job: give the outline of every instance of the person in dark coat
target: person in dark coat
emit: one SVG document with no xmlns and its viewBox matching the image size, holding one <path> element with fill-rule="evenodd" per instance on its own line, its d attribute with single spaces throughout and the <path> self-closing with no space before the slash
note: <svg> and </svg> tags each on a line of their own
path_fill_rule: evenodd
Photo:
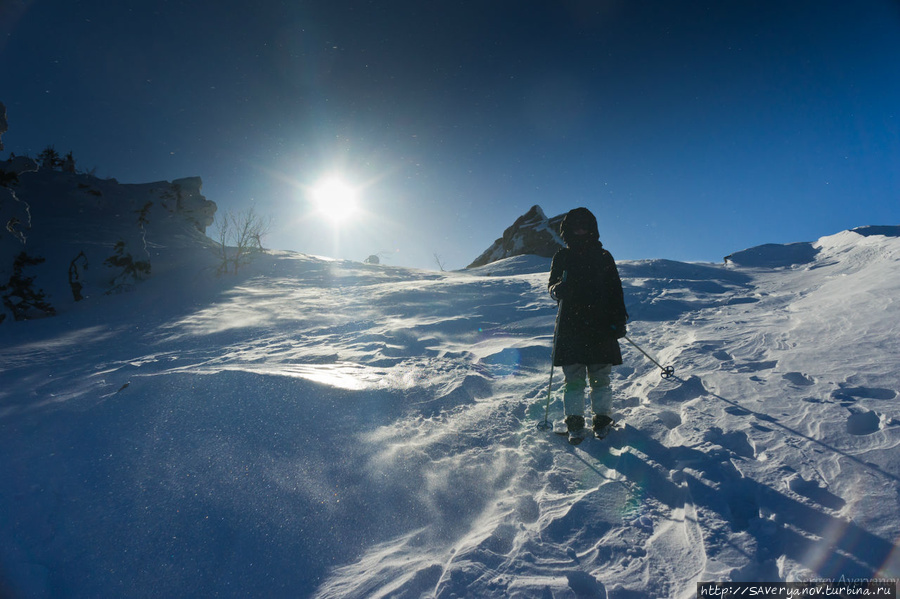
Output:
<svg viewBox="0 0 900 599">
<path fill-rule="evenodd" d="M 612 391 L 610 385 L 611 367 L 623 363 L 618 339 L 625 337 L 627 316 L 621 280 L 613 256 L 601 245 L 596 218 L 587 208 L 576 208 L 567 213 L 560 226 L 560 234 L 568 247 L 559 250 L 553 258 L 548 286 L 552 297 L 560 302 L 558 328 L 554 353 L 554 366 L 562 366 L 565 377 L 564 409 L 568 431 L 577 431 L 584 427 L 584 392 L 589 381 L 594 430 L 611 425 Z"/>
</svg>

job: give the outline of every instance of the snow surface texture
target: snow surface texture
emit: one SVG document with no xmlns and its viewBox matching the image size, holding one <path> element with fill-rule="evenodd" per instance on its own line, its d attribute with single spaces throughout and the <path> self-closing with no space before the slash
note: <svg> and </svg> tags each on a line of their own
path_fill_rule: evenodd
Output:
<svg viewBox="0 0 900 599">
<path fill-rule="evenodd" d="M 134 291 L 79 303 L 58 317 L 0 326 L 0 592 L 19 597 L 604 597 L 621 598 L 694 597 L 697 581 L 766 581 L 898 576 L 900 572 L 900 474 L 897 354 L 900 347 L 900 240 L 895 229 L 826 236 L 795 266 L 756 266 L 749 253 L 736 265 L 689 264 L 660 260 L 621 263 L 633 339 L 678 375 L 663 381 L 656 366 L 624 342 L 626 365 L 614 369 L 615 407 L 626 428 L 576 447 L 535 426 L 543 420 L 555 308 L 545 289 L 549 260 L 523 256 L 463 273 L 438 273 L 333 261 L 290 253 L 270 253 L 237 277 L 215 279 L 203 253 L 187 256 L 183 248 L 156 248 L 154 275 Z M 551 421 L 563 418 L 558 387 L 549 408 Z M 758 260 L 769 265 L 778 253 L 769 247 Z M 797 252 L 787 245 L 783 263 Z"/>
</svg>

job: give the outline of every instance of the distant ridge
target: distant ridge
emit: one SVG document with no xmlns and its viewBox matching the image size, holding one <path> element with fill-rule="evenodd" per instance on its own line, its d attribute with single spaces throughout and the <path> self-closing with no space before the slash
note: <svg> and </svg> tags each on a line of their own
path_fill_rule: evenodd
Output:
<svg viewBox="0 0 900 599">
<path fill-rule="evenodd" d="M 860 235 L 867 237 L 877 235 L 881 235 L 887 237 L 900 237 L 900 226 L 879 226 L 876 225 L 872 226 L 865 226 L 852 229 L 851 231 Z"/>
<path fill-rule="evenodd" d="M 766 244 L 739 251 L 725 257 L 725 262 L 741 266 L 775 268 L 806 264 L 813 262 L 819 251 L 812 242 L 798 242 L 789 244 Z"/>
<path fill-rule="evenodd" d="M 820 242 L 800 242 L 785 244 L 765 244 L 736 252 L 725 257 L 725 262 L 740 266 L 770 268 L 776 268 L 803 265 L 811 263 L 815 260 L 821 249 Z M 877 236 L 894 237 L 900 237 L 900 226 L 882 226 L 875 225 L 859 227 L 849 230 L 849 233 L 854 233 L 863 237 Z"/>
</svg>

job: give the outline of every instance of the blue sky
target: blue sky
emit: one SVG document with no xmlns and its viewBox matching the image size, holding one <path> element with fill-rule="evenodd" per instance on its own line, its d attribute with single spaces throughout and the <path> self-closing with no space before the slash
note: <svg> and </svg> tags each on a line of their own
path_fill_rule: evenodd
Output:
<svg viewBox="0 0 900 599">
<path fill-rule="evenodd" d="M 434 253 L 450 268 L 464 268 L 534 203 L 550 216 L 584 205 L 598 216 L 602 240 L 618 259 L 660 258 L 711 261 L 753 245 L 813 240 L 844 229 L 871 224 L 900 224 L 900 5 L 893 0 L 841 1 L 588 1 L 328 2 L 5 0 L 0 5 L 0 102 L 6 103 L 10 129 L 3 139 L 7 152 L 36 154 L 49 145 L 74 154 L 81 168 L 133 183 L 200 175 L 206 196 L 224 209 L 242 210 L 251 205 L 275 220 L 268 246 L 359 260 L 378 252 L 387 264 L 436 269 Z M 315 211 L 308 191 L 327 174 L 338 174 L 358 188 L 362 213 L 336 226 Z"/>
</svg>

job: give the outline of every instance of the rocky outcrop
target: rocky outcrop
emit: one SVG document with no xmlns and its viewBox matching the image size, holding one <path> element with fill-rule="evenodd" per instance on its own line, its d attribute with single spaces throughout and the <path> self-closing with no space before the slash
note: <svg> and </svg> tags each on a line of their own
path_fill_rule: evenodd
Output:
<svg viewBox="0 0 900 599">
<path fill-rule="evenodd" d="M 113 179 L 101 179 L 85 174 L 65 172 L 58 169 L 37 169 L 34 160 L 17 157 L 0 163 L 0 173 L 7 173 L 0 188 L 0 280 L 0 321 L 29 320 L 63 313 L 75 303 L 94 297 L 131 290 L 144 280 L 191 256 L 200 264 L 213 257 L 209 250 L 213 243 L 204 233 L 213 222 L 216 205 L 201 194 L 202 180 L 196 177 L 142 184 L 121 184 Z"/>
<path fill-rule="evenodd" d="M 506 258 L 522 255 L 535 255 L 545 257 L 552 257 L 557 250 L 566 246 L 559 234 L 559 225 L 565 215 L 561 215 L 548 219 L 540 207 L 535 205 L 505 230 L 502 237 L 498 239 L 472 263 L 466 268 L 473 268 L 485 265 Z"/>
<path fill-rule="evenodd" d="M 176 195 L 176 211 L 195 225 L 200 232 L 205 232 L 207 227 L 212 226 L 217 208 L 215 203 L 206 199 L 201 193 L 202 181 L 199 176 L 173 180 L 172 185 Z"/>
</svg>

